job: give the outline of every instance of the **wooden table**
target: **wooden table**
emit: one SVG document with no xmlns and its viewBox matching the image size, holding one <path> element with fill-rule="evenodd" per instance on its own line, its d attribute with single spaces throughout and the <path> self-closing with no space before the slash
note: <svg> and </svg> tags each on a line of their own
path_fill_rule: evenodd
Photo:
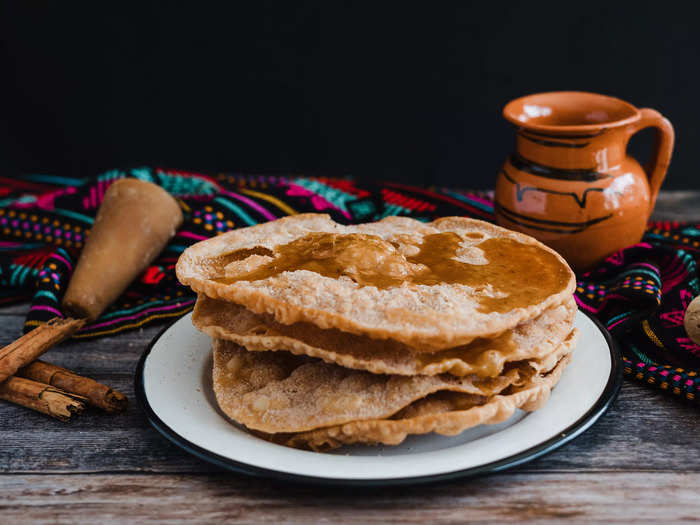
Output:
<svg viewBox="0 0 700 525">
<path fill-rule="evenodd" d="M 91 341 L 67 343 L 49 352 L 51 361 L 115 386 L 131 397 L 128 412 L 113 417 L 90 410 L 67 425 L 7 403 L 0 403 L 0 523 L 41 522 L 89 523 L 130 521 L 157 522 L 188 519 L 207 523 L 229 519 L 243 522 L 288 523 L 363 523 L 390 522 L 421 523 L 477 521 L 502 523 L 530 518 L 547 523 L 573 518 L 587 522 L 690 521 L 700 519 L 700 414 L 695 407 L 626 380 L 618 399 L 596 425 L 573 442 L 540 459 L 503 474 L 425 487 L 361 490 L 347 490 L 292 486 L 226 473 L 180 451 L 151 428 L 135 402 L 132 383 L 135 366 L 146 344 L 161 328 L 151 327 L 114 337 Z M 700 193 L 674 192 L 660 196 L 656 218 L 700 220 Z M 0 344 L 4 345 L 20 334 L 26 305 L 0 309 Z"/>
</svg>

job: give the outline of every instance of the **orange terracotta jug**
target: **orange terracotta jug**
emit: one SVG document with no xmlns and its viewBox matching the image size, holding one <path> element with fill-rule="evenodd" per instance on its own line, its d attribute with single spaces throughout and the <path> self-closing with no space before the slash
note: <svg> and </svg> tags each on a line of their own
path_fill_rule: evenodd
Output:
<svg viewBox="0 0 700 525">
<path fill-rule="evenodd" d="M 533 236 L 556 250 L 578 271 L 589 269 L 612 253 L 640 241 L 668 168 L 674 144 L 674 131 L 669 121 L 654 109 L 639 109 L 617 98 L 585 92 L 549 92 L 523 97 L 512 101 L 504 107 L 503 116 L 517 127 L 516 151 L 506 161 L 498 177 L 495 193 L 496 216 L 498 224 Z M 648 169 L 643 169 L 635 159 L 627 155 L 627 144 L 633 134 L 647 127 L 657 128 L 656 141 Z"/>
</svg>

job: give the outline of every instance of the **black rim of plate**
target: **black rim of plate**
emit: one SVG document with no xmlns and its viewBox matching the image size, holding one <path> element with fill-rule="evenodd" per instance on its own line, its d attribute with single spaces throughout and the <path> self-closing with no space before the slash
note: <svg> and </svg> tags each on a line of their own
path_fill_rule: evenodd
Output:
<svg viewBox="0 0 700 525">
<path fill-rule="evenodd" d="M 586 312 L 582 312 L 594 323 L 604 336 L 610 352 L 611 370 L 605 387 L 600 397 L 584 415 L 563 431 L 539 444 L 524 451 L 490 463 L 471 468 L 431 475 L 398 478 L 350 479 L 309 476 L 278 471 L 259 467 L 225 457 L 203 448 L 182 437 L 163 421 L 152 408 L 145 393 L 144 380 L 144 371 L 145 363 L 154 345 L 171 326 L 182 318 L 177 318 L 161 330 L 147 346 L 138 363 L 135 376 L 135 394 L 151 425 L 167 439 L 185 451 L 207 462 L 233 472 L 286 482 L 331 486 L 362 487 L 396 486 L 434 483 L 498 472 L 515 467 L 540 457 L 570 442 L 589 428 L 604 414 L 616 397 L 621 386 L 623 375 L 623 367 L 622 358 L 616 345 L 610 334 L 600 321 Z"/>
</svg>

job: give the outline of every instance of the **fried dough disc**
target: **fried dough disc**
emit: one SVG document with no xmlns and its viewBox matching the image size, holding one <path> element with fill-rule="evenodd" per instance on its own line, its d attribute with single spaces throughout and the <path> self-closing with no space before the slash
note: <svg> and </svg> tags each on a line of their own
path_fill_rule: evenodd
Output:
<svg viewBox="0 0 700 525">
<path fill-rule="evenodd" d="M 379 339 L 392 339 L 420 349 L 444 349 L 466 344 L 479 337 L 494 337 L 569 299 L 575 288 L 575 277 L 568 265 L 557 253 L 530 237 L 481 221 L 458 217 L 443 218 L 427 224 L 406 217 L 388 217 L 376 223 L 343 226 L 320 214 L 303 214 L 229 232 L 193 245 L 182 254 L 176 268 L 178 279 L 198 293 L 239 304 L 258 314 L 269 313 L 280 323 L 310 322 L 323 329 L 334 329 Z"/>
<path fill-rule="evenodd" d="M 450 390 L 488 396 L 500 391 L 520 379 L 520 370 L 514 369 L 496 378 L 437 376 L 410 376 L 382 375 L 348 369 L 319 361 L 282 352 L 249 352 L 230 341 L 214 340 L 214 389 L 219 405 L 228 416 L 249 428 L 269 433 L 298 432 L 357 420 L 389 417 L 414 401 L 437 391 Z"/>
<path fill-rule="evenodd" d="M 319 451 L 332 449 L 345 445 L 358 443 L 396 445 L 402 443 L 409 434 L 423 434 L 434 432 L 443 435 L 456 435 L 469 428 L 482 424 L 495 424 L 506 420 L 512 416 L 516 408 L 531 411 L 538 409 L 548 400 L 551 390 L 559 380 L 563 370 L 570 360 L 571 355 L 565 355 L 551 372 L 544 376 L 533 376 L 529 383 L 504 395 L 495 395 L 489 398 L 452 392 L 440 392 L 415 402 L 391 418 L 358 421 L 286 436 L 267 436 L 271 441 L 297 448 L 306 448 Z"/>
<path fill-rule="evenodd" d="M 508 387 L 526 384 L 538 371 L 526 361 L 511 365 L 503 374 L 494 378 L 480 378 L 474 375 L 458 378 L 444 374 L 436 376 L 406 376 L 375 374 L 345 368 L 303 356 L 295 356 L 287 352 L 250 352 L 232 342 L 214 339 L 214 389 L 219 406 L 229 417 L 251 429 L 268 433 L 299 432 L 356 421 L 388 418 L 418 400 L 439 391 L 449 391 L 475 395 L 486 398 L 502 391 Z M 565 352 L 570 352 L 576 339 L 573 333 L 563 346 Z"/>
<path fill-rule="evenodd" d="M 194 326 L 212 337 L 232 341 L 252 351 L 270 351 L 285 350 L 297 355 L 307 355 L 348 368 L 366 370 L 376 374 L 420 375 L 433 375 L 448 373 L 457 376 L 475 374 L 484 377 L 496 377 L 501 373 L 506 362 L 540 358 L 552 354 L 569 333 L 577 307 L 573 298 L 544 312 L 537 318 L 526 322 L 494 339 L 478 339 L 464 346 L 430 353 L 420 351 L 402 343 L 390 340 L 378 340 L 330 329 L 324 330 L 311 323 L 280 324 L 270 314 L 256 314 L 241 306 L 199 295 L 192 318 Z"/>
</svg>

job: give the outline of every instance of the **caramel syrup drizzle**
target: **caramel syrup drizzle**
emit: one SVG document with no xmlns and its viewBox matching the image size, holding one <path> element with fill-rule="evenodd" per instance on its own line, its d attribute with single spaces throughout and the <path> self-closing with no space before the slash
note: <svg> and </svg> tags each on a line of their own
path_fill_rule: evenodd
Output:
<svg viewBox="0 0 700 525">
<path fill-rule="evenodd" d="M 261 247 L 239 250 L 221 256 L 215 263 L 220 268 L 232 262 L 242 260 L 252 255 L 266 255 L 274 258 L 249 272 L 232 276 L 213 278 L 218 282 L 229 284 L 239 281 L 255 281 L 272 277 L 287 271 L 307 270 L 335 279 L 345 275 L 361 286 L 373 286 L 383 289 L 407 285 L 463 284 L 479 290 L 490 284 L 494 292 L 507 295 L 503 297 L 493 297 L 476 293 L 481 312 L 504 312 L 538 303 L 563 290 L 569 282 L 571 272 L 555 255 L 539 247 L 505 238 L 489 238 L 474 246 L 482 250 L 489 264 L 470 264 L 455 259 L 463 239 L 453 231 L 426 235 L 414 255 L 404 255 L 398 248 L 399 244 L 386 241 L 377 236 L 365 234 L 339 234 L 318 232 L 309 234 L 284 245 L 275 246 L 274 251 Z"/>
</svg>

